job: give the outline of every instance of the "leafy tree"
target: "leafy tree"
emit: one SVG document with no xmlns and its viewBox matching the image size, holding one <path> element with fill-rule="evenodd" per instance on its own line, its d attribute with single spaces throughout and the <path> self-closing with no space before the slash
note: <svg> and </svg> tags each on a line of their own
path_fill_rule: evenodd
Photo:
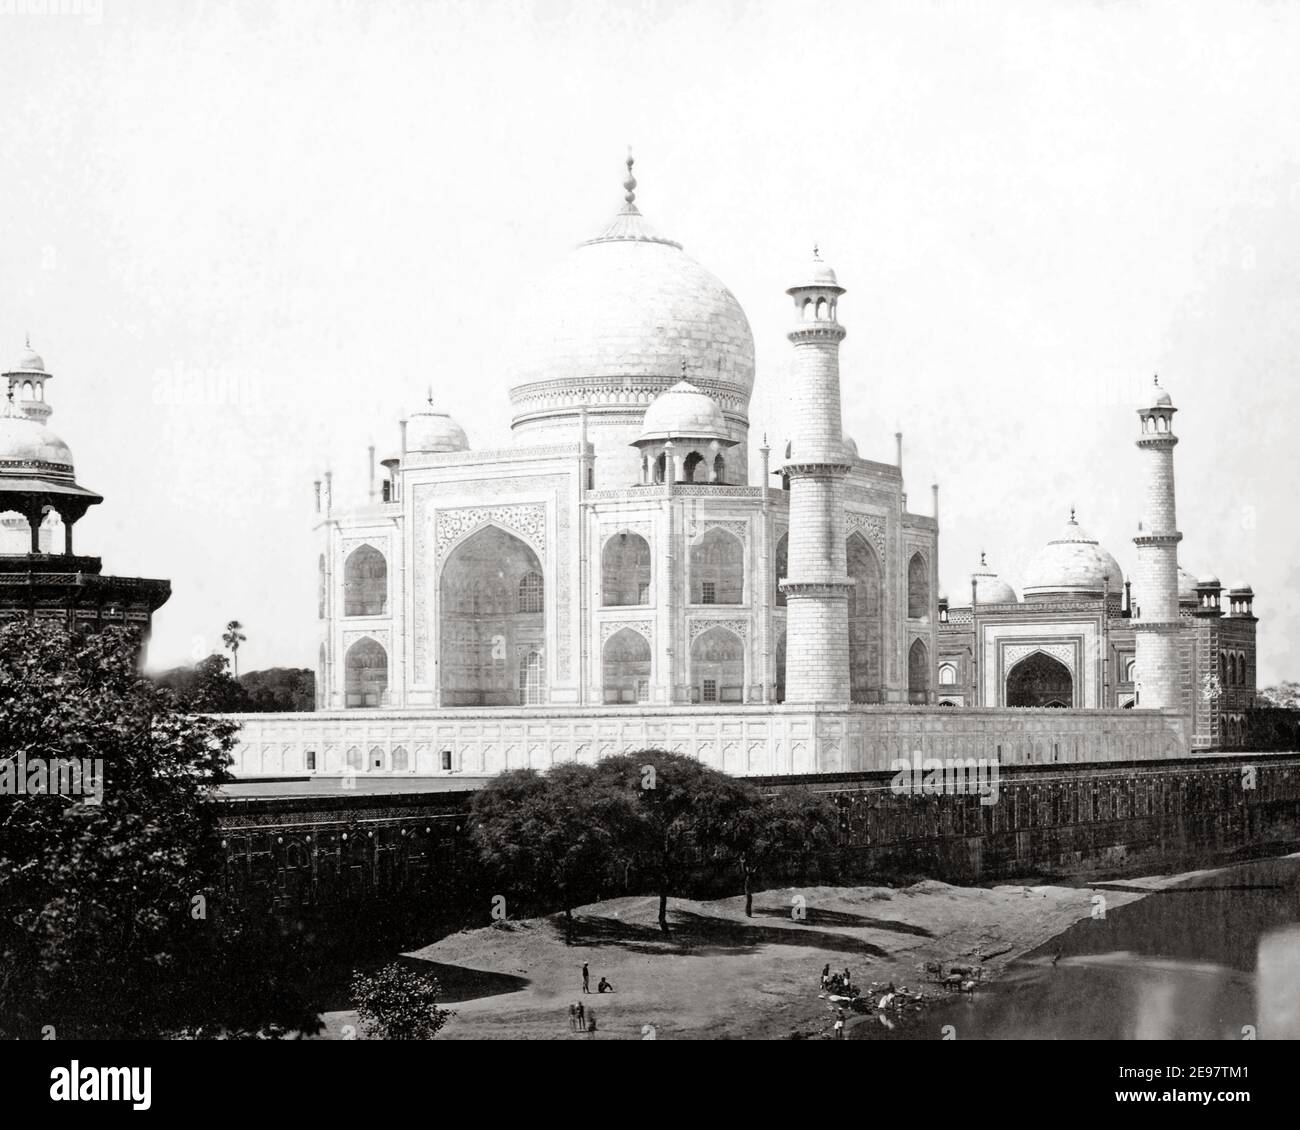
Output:
<svg viewBox="0 0 1300 1130">
<path fill-rule="evenodd" d="M 182 1034 L 250 1034 L 309 1029 L 314 1015 L 286 978 L 287 956 L 259 917 L 245 918 L 218 903 L 221 871 L 213 790 L 225 780 L 236 727 L 228 721 L 184 713 L 171 693 L 138 674 L 134 635 L 118 628 L 82 636 L 44 623 L 13 622 L 0 626 L 0 904 L 0 1038 L 38 1038 L 49 1025 L 58 1038 L 136 1039 Z M 102 773 L 82 778 L 83 795 L 32 795 L 32 768 L 57 757 L 101 764 Z M 21 768 L 27 769 L 27 792 L 13 789 Z"/>
<path fill-rule="evenodd" d="M 621 836 L 627 853 L 649 868 L 652 889 L 659 895 L 658 923 L 663 933 L 670 933 L 667 918 L 668 895 L 681 892 L 690 871 L 702 859 L 716 859 L 726 855 L 731 847 L 727 826 L 760 800 L 755 788 L 684 755 L 659 750 L 605 758 L 593 766 L 596 781 L 623 791 L 633 807 L 633 817 Z"/>
<path fill-rule="evenodd" d="M 310 669 L 277 667 L 246 673 L 238 679 L 247 694 L 249 705 L 248 709 L 265 712 L 296 712 L 313 710 L 315 705 L 315 675 Z"/>
<path fill-rule="evenodd" d="M 1300 682 L 1284 681 L 1280 683 L 1257 691 L 1256 697 L 1258 705 L 1292 708 L 1300 708 Z"/>
<path fill-rule="evenodd" d="M 235 678 L 238 679 L 238 671 L 237 654 L 240 646 L 247 638 L 242 631 L 243 626 L 238 620 L 231 620 L 226 626 L 226 630 L 222 636 L 223 643 L 227 649 L 231 651 Z"/>
<path fill-rule="evenodd" d="M 564 911 L 566 945 L 573 937 L 573 907 L 595 893 L 616 860 L 622 857 L 634 819 L 634 807 L 625 789 L 598 776 L 594 767 L 572 763 L 555 766 L 544 777 L 529 769 L 503 773 L 474 795 L 470 828 L 471 838 L 490 873 L 511 888 L 558 900 Z"/>
<path fill-rule="evenodd" d="M 743 875 L 746 916 L 753 917 L 753 883 L 762 871 L 776 861 L 805 855 L 831 842 L 837 823 L 836 811 L 828 801 L 814 793 L 800 789 L 779 793 L 738 809 L 724 832 L 723 838 L 729 851 L 735 858 Z"/>
<path fill-rule="evenodd" d="M 351 986 L 352 998 L 368 1035 L 387 1040 L 432 1040 L 455 1012 L 437 1007 L 437 1000 L 442 991 L 439 982 L 433 975 L 399 961 L 390 963 L 372 972 L 355 971 Z"/>
</svg>

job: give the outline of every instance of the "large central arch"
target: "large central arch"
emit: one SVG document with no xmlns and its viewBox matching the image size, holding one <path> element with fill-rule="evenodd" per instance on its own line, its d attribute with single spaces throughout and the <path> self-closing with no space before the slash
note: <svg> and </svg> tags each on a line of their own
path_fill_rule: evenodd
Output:
<svg viewBox="0 0 1300 1130">
<path fill-rule="evenodd" d="M 882 640 L 883 630 L 881 569 L 874 550 L 861 534 L 854 533 L 846 540 L 846 571 L 855 584 L 850 588 L 848 601 L 851 702 L 858 703 L 877 702 L 881 700 L 882 674 Z"/>
<path fill-rule="evenodd" d="M 461 542 L 446 560 L 440 580 L 440 685 L 442 706 L 517 706 L 545 701 L 544 628 L 545 588 L 542 566 L 533 550 L 521 539 L 496 526 L 487 526 Z"/>
<path fill-rule="evenodd" d="M 1073 703 L 1073 679 L 1066 665 L 1041 651 L 1036 651 L 1015 664 L 1008 673 L 1006 679 L 1006 705 L 1016 707 L 1071 707 Z"/>
</svg>

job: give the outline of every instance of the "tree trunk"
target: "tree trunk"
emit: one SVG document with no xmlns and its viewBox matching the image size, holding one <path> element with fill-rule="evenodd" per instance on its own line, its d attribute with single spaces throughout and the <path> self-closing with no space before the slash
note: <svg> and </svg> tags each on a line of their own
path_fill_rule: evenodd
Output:
<svg viewBox="0 0 1300 1130">
<path fill-rule="evenodd" d="M 745 913 L 747 917 L 753 918 L 753 897 L 751 879 L 751 869 L 746 866 L 743 870 L 744 876 L 744 891 L 746 900 Z"/>
<path fill-rule="evenodd" d="M 659 896 L 659 909 L 658 920 L 661 931 L 665 934 L 670 934 L 667 918 L 667 896 L 666 892 L 661 892 Z"/>
</svg>

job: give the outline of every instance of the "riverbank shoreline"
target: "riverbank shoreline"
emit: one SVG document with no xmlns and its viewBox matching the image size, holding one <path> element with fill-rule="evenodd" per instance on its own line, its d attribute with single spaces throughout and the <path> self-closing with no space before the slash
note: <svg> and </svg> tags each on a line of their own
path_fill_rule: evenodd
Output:
<svg viewBox="0 0 1300 1130">
<path fill-rule="evenodd" d="M 980 967 L 982 985 L 994 980 L 1008 965 L 1083 920 L 1093 919 L 1163 889 L 1223 871 L 1223 867 L 1173 874 L 1127 878 L 1076 885 L 1039 884 L 960 887 L 929 879 L 899 888 L 878 886 L 778 888 L 755 893 L 753 918 L 745 917 L 743 896 L 707 901 L 669 899 L 670 936 L 659 931 L 655 897 L 624 897 L 576 908 L 574 944 L 565 945 L 562 914 L 461 931 L 403 956 L 438 976 L 445 990 L 443 1002 L 457 1011 L 440 1039 L 742 1039 L 823 1038 L 831 1034 L 836 1008 L 819 993 L 821 969 L 850 970 L 855 986 L 898 986 L 933 996 L 947 991 L 924 971 L 929 963 Z M 574 1032 L 567 1017 L 570 1005 L 580 1002 L 597 1016 L 595 1034 Z M 327 1013 L 325 1038 L 341 1038 L 345 1025 L 357 1026 L 355 1012 Z M 592 994 L 582 994 L 581 965 L 588 962 Z M 594 992 L 601 976 L 613 982 L 613 993 Z M 849 1013 L 849 1026 L 877 1021 Z"/>
</svg>

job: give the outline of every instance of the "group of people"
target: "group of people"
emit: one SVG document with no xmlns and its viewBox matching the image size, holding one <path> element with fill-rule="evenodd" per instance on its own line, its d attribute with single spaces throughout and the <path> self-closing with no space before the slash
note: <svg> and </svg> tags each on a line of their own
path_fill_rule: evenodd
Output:
<svg viewBox="0 0 1300 1130">
<path fill-rule="evenodd" d="M 582 975 L 582 990 L 585 995 L 591 992 L 589 981 L 589 966 L 587 962 L 584 962 L 581 967 Z M 597 986 L 597 993 L 614 992 L 613 985 L 606 977 L 602 976 Z"/>
<path fill-rule="evenodd" d="M 581 1001 L 569 1006 L 570 1028 L 574 1031 L 592 1033 L 596 1032 L 596 1021 L 594 1009 L 587 1008 Z M 585 962 L 581 965 L 582 987 L 583 994 L 591 994 L 589 964 Z M 597 993 L 614 992 L 613 984 L 603 975 L 599 981 L 596 989 Z"/>
<path fill-rule="evenodd" d="M 569 1006 L 569 1014 L 571 1031 L 594 1033 L 597 1027 L 594 1009 L 586 1009 L 581 1001 Z"/>
<path fill-rule="evenodd" d="M 858 991 L 852 984 L 850 970 L 846 967 L 842 974 L 838 972 L 832 973 L 828 962 L 824 967 L 821 976 L 821 988 L 825 992 L 843 996 L 856 996 Z"/>
</svg>

